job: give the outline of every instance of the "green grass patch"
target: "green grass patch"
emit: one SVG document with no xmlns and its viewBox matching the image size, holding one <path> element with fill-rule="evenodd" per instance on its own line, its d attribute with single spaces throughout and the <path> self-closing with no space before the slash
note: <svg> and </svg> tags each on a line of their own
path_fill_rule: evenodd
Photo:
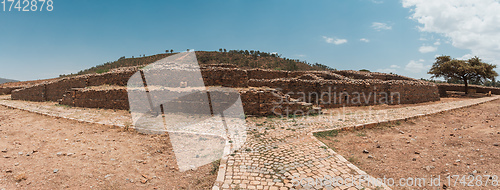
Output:
<svg viewBox="0 0 500 190">
<path fill-rule="evenodd" d="M 100 74 L 109 72 L 109 69 L 99 69 L 95 71 L 97 72 L 95 73 Z"/>
<path fill-rule="evenodd" d="M 348 161 L 352 163 L 357 163 L 358 161 L 358 159 L 352 156 L 348 158 Z"/>
<path fill-rule="evenodd" d="M 318 138 L 333 137 L 337 137 L 339 133 L 339 130 L 332 130 L 330 131 L 326 131 L 314 133 L 313 135 Z"/>
<path fill-rule="evenodd" d="M 212 168 L 210 172 L 212 175 L 218 174 L 217 173 L 219 169 L 220 163 L 220 158 L 219 160 L 213 161 L 212 164 Z"/>
<path fill-rule="evenodd" d="M 55 104 L 55 106 L 64 107 L 69 108 L 72 106 L 61 104 Z"/>
</svg>

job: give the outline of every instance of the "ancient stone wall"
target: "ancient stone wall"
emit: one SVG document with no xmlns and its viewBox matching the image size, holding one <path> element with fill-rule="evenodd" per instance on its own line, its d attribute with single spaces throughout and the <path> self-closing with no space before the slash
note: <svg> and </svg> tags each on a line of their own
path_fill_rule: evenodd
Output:
<svg viewBox="0 0 500 190">
<path fill-rule="evenodd" d="M 129 104 L 128 97 L 126 89 L 108 89 L 104 90 L 86 89 L 73 89 L 64 93 L 63 97 L 59 103 L 63 105 L 67 105 L 75 107 L 99 108 L 112 109 L 116 109 L 129 110 Z"/>
<path fill-rule="evenodd" d="M 440 100 L 439 95 L 438 88 L 435 84 L 422 81 L 412 81 L 396 80 L 388 81 L 389 85 L 389 92 L 394 93 L 399 93 L 401 97 L 400 98 L 401 104 L 408 104 L 426 102 L 432 101 L 436 101 Z"/>
<path fill-rule="evenodd" d="M 58 81 L 51 82 L 46 84 L 45 87 L 45 95 L 46 101 L 57 101 L 62 98 L 62 97 L 64 93 L 72 88 L 83 88 L 87 86 L 87 79 L 89 79 L 85 76 L 78 76 L 80 77 L 68 78 L 64 78 Z"/>
<path fill-rule="evenodd" d="M 83 88 L 91 86 L 110 85 L 116 85 L 125 86 L 132 75 L 137 71 L 137 67 L 128 67 L 124 68 L 115 69 L 110 72 L 101 74 L 91 74 L 83 75 L 72 77 L 67 77 L 40 83 L 35 85 L 29 86 L 19 89 L 12 91 L 12 99 L 16 100 L 39 101 L 57 101 L 61 99 L 64 93 L 74 88 Z"/>
<path fill-rule="evenodd" d="M 248 73 L 246 70 L 230 68 L 208 68 L 206 69 L 202 69 L 201 72 L 206 86 L 214 86 L 235 87 L 247 87 L 248 85 Z"/>
<path fill-rule="evenodd" d="M 465 90 L 465 88 L 463 84 L 456 84 L 442 83 L 438 83 L 437 85 L 439 89 L 440 96 L 442 97 L 446 97 L 446 91 L 455 91 L 464 92 Z M 500 88 L 490 87 L 481 86 L 477 85 L 469 85 L 469 89 L 472 89 L 476 91 L 476 93 L 488 93 L 490 90 L 492 94 L 495 94 L 500 95 Z"/>
<path fill-rule="evenodd" d="M 285 115 L 287 111 L 290 114 L 297 113 L 304 114 L 312 109 L 312 105 L 302 102 L 291 101 L 289 97 L 273 89 L 252 88 L 250 89 L 247 88 L 243 89 L 238 89 L 243 106 L 244 111 L 246 115 L 262 116 L 269 115 Z M 130 110 L 127 91 L 125 88 L 111 89 L 94 89 L 76 88 L 64 93 L 63 97 L 59 103 L 65 105 L 80 107 L 97 108 Z M 189 94 L 189 98 L 184 96 L 182 100 L 167 102 L 164 104 L 165 112 L 178 112 L 196 113 L 200 111 L 200 107 L 208 102 L 202 100 L 206 100 L 207 96 L 206 92 L 195 92 Z M 151 91 L 151 96 L 157 99 L 162 95 L 172 95 L 169 93 L 177 93 L 174 91 L 166 92 L 164 89 L 157 91 Z M 216 92 L 211 91 L 211 98 Z M 218 103 L 224 102 L 224 100 L 217 100 Z M 207 113 L 201 110 L 200 114 Z"/>
<path fill-rule="evenodd" d="M 416 81 L 406 81 L 392 80 L 388 81 L 374 80 L 313 80 L 291 79 L 249 79 L 249 86 L 274 88 L 300 101 L 316 104 L 326 108 L 345 106 L 355 106 L 381 104 L 400 104 L 416 103 L 439 100 L 439 96 L 437 86 L 431 83 Z"/>
<path fill-rule="evenodd" d="M 312 104 L 308 104 L 304 102 L 293 101 L 289 96 L 284 94 L 281 92 L 274 89 L 264 88 L 251 88 L 249 89 L 239 90 L 239 91 L 245 112 L 248 115 L 255 115 L 259 116 L 272 115 L 287 115 L 296 114 L 300 115 L 307 114 L 311 114 L 312 108 Z"/>
<path fill-rule="evenodd" d="M 351 80 L 348 78 L 332 72 L 326 71 L 295 71 L 289 73 L 288 78 L 298 78 L 305 75 L 315 75 L 323 79 L 330 80 Z"/>
<path fill-rule="evenodd" d="M 269 79 L 284 78 L 288 78 L 288 71 L 273 70 L 257 69 L 251 69 L 247 70 L 249 80 L 250 79 Z"/>
<path fill-rule="evenodd" d="M 239 88 L 246 112 L 250 115 L 266 115 L 273 111 L 278 112 L 284 111 L 274 109 L 273 101 L 277 99 L 273 95 L 273 90 L 263 90 L 259 87 L 267 87 L 279 90 L 279 93 L 290 94 L 280 105 L 294 110 L 311 109 L 304 103 L 311 103 L 326 108 L 345 106 L 371 105 L 378 104 L 399 104 L 416 103 L 439 100 L 438 88 L 435 84 L 400 76 L 388 74 L 353 71 L 300 71 L 294 72 L 257 69 L 245 70 L 237 68 L 215 67 L 202 67 L 201 76 L 206 86 L 219 86 Z M 120 109 L 128 109 L 128 105 L 125 87 L 130 77 L 140 69 L 137 67 L 115 69 L 110 72 L 101 74 L 91 74 L 55 80 L 13 91 L 12 99 L 36 101 L 59 101 L 63 104 L 81 107 Z M 156 71 L 148 71 L 148 76 L 152 75 L 157 76 L 146 79 L 148 86 L 182 87 L 184 81 L 193 81 L 193 77 L 200 77 L 198 71 L 192 70 L 169 72 L 162 70 Z M 113 85 L 124 87 L 121 89 L 91 89 L 90 86 Z M 240 90 L 258 86 L 260 90 Z"/>
<path fill-rule="evenodd" d="M 131 67 L 131 69 L 115 72 L 110 72 L 101 74 L 97 74 L 93 75 L 94 74 L 85 75 L 87 78 L 87 82 L 86 86 L 94 86 L 109 85 L 113 85 L 126 86 L 129 79 L 134 73 L 138 71 L 137 69 L 132 69 Z"/>
<path fill-rule="evenodd" d="M 239 67 L 233 64 L 223 63 L 219 63 L 221 64 L 204 64 L 199 66 L 202 68 L 202 69 L 211 67 L 226 68 L 237 68 Z"/>
<path fill-rule="evenodd" d="M 33 101 L 57 101 L 62 98 L 63 94 L 73 88 L 83 88 L 91 86 L 112 85 L 126 86 L 129 79 L 138 70 L 133 68 L 126 68 L 128 69 L 114 70 L 110 72 L 101 74 L 90 74 L 73 77 L 68 77 L 40 84 L 19 89 L 13 92 L 13 99 Z M 202 75 L 206 86 L 244 87 L 247 87 L 248 83 L 248 77 L 245 70 L 225 68 L 209 68 L 205 69 L 202 69 Z M 148 78 L 147 82 L 151 85 L 158 85 L 174 87 L 178 87 L 182 81 L 189 81 L 194 79 L 184 79 L 180 76 L 176 81 L 171 80 L 167 81 L 161 80 L 166 77 L 159 76 Z M 177 73 L 181 76 L 191 76 L 187 74 Z M 43 93 L 35 92 L 40 89 L 44 89 Z M 149 73 L 153 75 L 155 73 Z"/>
<path fill-rule="evenodd" d="M 22 88 L 20 87 L 0 87 L 0 95 L 4 95 L 11 94 L 12 91 L 18 89 Z"/>
<path fill-rule="evenodd" d="M 389 80 L 410 80 L 414 81 L 415 79 L 403 76 L 398 76 L 400 75 L 382 73 L 374 72 L 352 71 L 354 70 L 336 70 L 331 72 L 353 79 L 370 79 Z"/>
<path fill-rule="evenodd" d="M 248 79 L 268 79 L 289 78 L 295 78 L 308 74 L 313 74 L 324 79 L 331 80 L 348 80 L 348 78 L 335 73 L 334 73 L 327 71 L 281 71 L 277 70 L 257 69 L 249 69 L 251 70 L 247 70 L 248 74 Z"/>
<path fill-rule="evenodd" d="M 40 102 L 47 101 L 45 93 L 46 91 L 46 85 L 47 84 L 44 83 L 40 84 L 12 91 L 11 99 L 16 100 L 22 100 L 35 101 Z"/>
<path fill-rule="evenodd" d="M 12 91 L 34 85 L 39 84 L 46 82 L 57 80 L 58 79 L 44 79 L 46 80 L 41 80 L 25 81 L 15 82 L 11 82 L 0 84 L 0 95 L 4 95 L 11 94 L 12 92 Z"/>
</svg>

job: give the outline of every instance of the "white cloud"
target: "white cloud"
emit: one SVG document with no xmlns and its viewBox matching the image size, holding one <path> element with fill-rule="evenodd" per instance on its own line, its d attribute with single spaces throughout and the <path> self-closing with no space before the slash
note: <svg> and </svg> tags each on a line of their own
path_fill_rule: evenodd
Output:
<svg viewBox="0 0 500 190">
<path fill-rule="evenodd" d="M 439 40 L 435 42 L 434 45 L 437 46 L 441 45 L 441 42 Z"/>
<path fill-rule="evenodd" d="M 381 4 L 385 2 L 382 1 L 370 0 L 371 2 L 377 4 Z"/>
<path fill-rule="evenodd" d="M 476 55 L 485 60 L 500 64 L 500 29 L 500 2 L 497 0 L 482 0 L 478 1 L 456 0 L 403 0 L 402 3 L 404 8 L 411 8 L 412 16 L 410 17 L 422 25 L 418 28 L 423 32 L 438 33 L 448 38 L 445 42 L 449 39 L 454 47 L 471 50 L 471 54 Z"/>
<path fill-rule="evenodd" d="M 473 57 L 474 57 L 474 56 L 470 54 L 467 54 L 459 58 L 456 59 L 463 60 L 467 60 Z"/>
<path fill-rule="evenodd" d="M 391 30 L 392 28 L 392 26 L 389 26 L 387 23 L 373 22 L 371 27 L 378 31 L 383 30 Z"/>
<path fill-rule="evenodd" d="M 419 61 L 412 60 L 405 66 L 405 70 L 414 73 L 420 73 L 429 69 L 430 69 L 431 65 L 424 65 L 425 60 L 419 59 L 421 60 L 417 60 Z"/>
<path fill-rule="evenodd" d="M 387 73 L 396 73 L 397 69 L 401 68 L 400 66 L 396 65 L 390 65 L 390 67 L 389 68 L 379 69 L 375 70 L 378 72 Z"/>
<path fill-rule="evenodd" d="M 437 51 L 437 47 L 431 46 L 421 46 L 419 49 L 420 52 L 423 53 L 428 53 Z"/>
<path fill-rule="evenodd" d="M 327 44 L 328 43 L 338 45 L 343 44 L 348 42 L 348 40 L 346 39 L 337 39 L 324 36 L 323 37 L 323 38 Z"/>
<path fill-rule="evenodd" d="M 370 43 L 370 40 L 365 38 L 361 38 L 360 41 L 368 43 L 369 41 Z"/>
</svg>

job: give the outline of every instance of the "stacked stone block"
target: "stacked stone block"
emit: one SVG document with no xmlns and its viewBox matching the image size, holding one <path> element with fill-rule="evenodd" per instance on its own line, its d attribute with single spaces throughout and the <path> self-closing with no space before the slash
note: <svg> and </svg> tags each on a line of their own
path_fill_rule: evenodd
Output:
<svg viewBox="0 0 500 190">
<path fill-rule="evenodd" d="M 247 115 L 265 115 L 283 113 L 286 109 L 307 111 L 313 108 L 311 104 L 326 108 L 345 106 L 373 105 L 382 103 L 393 104 L 399 104 L 416 103 L 439 100 L 439 93 L 438 88 L 435 84 L 396 75 L 388 74 L 353 71 L 282 71 L 259 69 L 246 70 L 237 68 L 212 66 L 203 66 L 200 75 L 197 69 L 170 72 L 164 68 L 143 71 L 149 76 L 154 76 L 146 79 L 148 86 L 152 86 L 179 88 L 187 81 L 203 81 L 205 86 L 219 86 L 237 88 Z M 59 101 L 63 104 L 71 106 L 116 109 L 129 109 L 126 86 L 130 77 L 141 69 L 137 67 L 127 67 L 113 70 L 107 73 L 99 74 L 91 74 L 54 80 L 12 91 L 12 99 L 35 101 Z M 107 89 L 94 89 L 88 87 L 110 85 L 121 86 L 121 88 Z M 152 95 L 166 93 L 159 93 L 161 88 L 152 90 Z M 385 92 L 389 96 L 381 103 L 380 99 Z M 171 107 L 180 107 L 174 102 L 170 102 Z M 187 86 L 204 86 L 201 84 L 187 84 Z M 277 99 L 287 100 L 279 103 L 275 103 Z M 197 101 L 187 101 L 192 103 L 194 109 Z M 193 77 L 201 77 L 199 80 Z M 186 100 L 182 105 L 186 106 Z M 259 87 L 253 89 L 248 87 Z M 277 105 L 282 107 L 276 109 Z"/>
<path fill-rule="evenodd" d="M 456 84 L 442 83 L 438 83 L 437 85 L 439 89 L 440 96 L 442 97 L 446 97 L 446 91 L 457 91 L 464 92 L 465 90 L 465 88 L 463 84 Z M 500 88 L 492 87 L 481 86 L 475 85 L 469 85 L 468 88 L 471 89 L 476 90 L 476 93 L 488 93 L 491 91 L 492 94 L 500 95 Z"/>
<path fill-rule="evenodd" d="M 20 87 L 0 87 L 0 95 L 4 95 L 11 94 L 12 91 L 15 90 L 22 88 Z"/>
<path fill-rule="evenodd" d="M 244 108 L 245 114 L 257 116 L 274 115 L 278 115 L 285 114 L 286 110 L 291 113 L 297 112 L 306 113 L 312 109 L 312 105 L 302 102 L 293 101 L 290 97 L 285 95 L 280 92 L 273 89 L 251 88 L 239 89 L 238 91 Z M 216 113 L 218 108 L 227 108 L 235 102 L 227 99 L 214 99 L 227 97 L 220 93 L 227 93 L 227 92 L 216 90 L 210 90 L 208 95 L 206 90 L 193 90 L 185 95 L 186 91 L 181 92 L 173 90 L 168 90 L 162 89 L 160 90 L 154 90 L 150 92 L 152 99 L 156 100 L 161 99 L 169 100 L 171 101 L 159 103 L 163 104 L 165 113 L 178 113 L 176 112 L 202 114 L 210 113 L 210 110 L 200 109 L 209 106 L 207 97 L 211 96 L 212 107 Z M 75 88 L 65 93 L 59 104 L 79 107 L 100 108 L 129 110 L 128 94 L 126 89 L 122 88 L 114 89 L 93 89 Z M 171 97 L 180 97 L 172 100 Z M 143 105 L 148 108 L 149 105 Z"/>
</svg>

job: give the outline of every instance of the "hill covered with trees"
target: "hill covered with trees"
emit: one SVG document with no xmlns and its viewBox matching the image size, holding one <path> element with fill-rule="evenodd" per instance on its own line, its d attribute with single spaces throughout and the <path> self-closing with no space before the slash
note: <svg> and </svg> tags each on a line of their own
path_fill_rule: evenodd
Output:
<svg viewBox="0 0 500 190">
<path fill-rule="evenodd" d="M 263 52 L 251 50 L 231 50 L 227 51 L 223 48 L 218 51 L 197 51 L 195 52 L 200 65 L 226 63 L 235 65 L 242 68 L 258 68 L 280 70 L 296 71 L 317 70 L 334 70 L 326 65 L 316 63 L 314 64 L 296 59 L 290 59 L 281 57 L 280 54 Z M 166 53 L 153 55 L 149 56 L 135 57 L 130 58 L 122 57 L 115 61 L 109 62 L 80 71 L 76 74 L 60 75 L 60 77 L 96 73 L 103 73 L 115 68 L 146 65 L 169 56 L 175 54 L 172 50 L 167 50 Z"/>
</svg>

